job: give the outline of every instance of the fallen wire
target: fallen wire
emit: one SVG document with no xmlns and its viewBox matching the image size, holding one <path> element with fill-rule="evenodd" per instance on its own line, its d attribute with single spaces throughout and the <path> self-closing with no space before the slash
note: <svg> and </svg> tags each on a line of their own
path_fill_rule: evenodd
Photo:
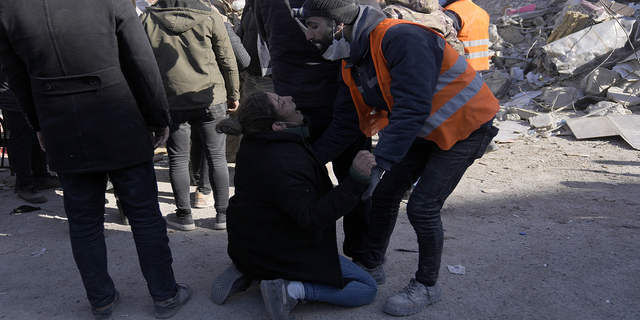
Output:
<svg viewBox="0 0 640 320">
<path fill-rule="evenodd" d="M 1 253 L 0 254 L 1 255 L 9 253 L 20 249 L 26 245 L 27 244 L 26 240 L 23 245 L 17 248 Z"/>
</svg>

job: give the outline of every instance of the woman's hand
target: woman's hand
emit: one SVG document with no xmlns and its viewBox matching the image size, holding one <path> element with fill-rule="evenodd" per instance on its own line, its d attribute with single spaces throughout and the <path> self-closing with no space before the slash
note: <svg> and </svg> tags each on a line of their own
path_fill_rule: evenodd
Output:
<svg viewBox="0 0 640 320">
<path fill-rule="evenodd" d="M 356 171 L 361 174 L 367 176 L 371 175 L 371 169 L 376 165 L 375 158 L 372 153 L 366 150 L 360 150 L 356 156 L 353 161 L 353 166 Z"/>
</svg>

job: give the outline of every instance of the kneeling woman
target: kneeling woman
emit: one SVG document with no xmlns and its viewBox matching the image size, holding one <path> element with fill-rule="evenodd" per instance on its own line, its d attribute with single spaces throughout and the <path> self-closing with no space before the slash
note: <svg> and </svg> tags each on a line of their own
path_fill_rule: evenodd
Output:
<svg viewBox="0 0 640 320">
<path fill-rule="evenodd" d="M 261 281 L 260 288 L 267 309 L 274 319 L 285 319 L 299 301 L 321 301 L 343 306 L 358 306 L 373 302 L 377 292 L 377 282 L 364 270 L 346 258 L 338 254 L 335 222 L 354 207 L 371 180 L 370 172 L 375 163 L 373 155 L 367 151 L 361 151 L 355 158 L 348 178 L 334 188 L 324 165 L 315 156 L 305 139 L 307 133 L 306 122 L 301 113 L 297 111 L 291 97 L 281 97 L 272 93 L 256 93 L 248 98 L 239 109 L 237 120 L 225 119 L 216 127 L 220 133 L 244 135 L 236 159 L 235 176 L 235 194 L 230 200 L 227 213 L 228 253 L 234 264 L 217 278 L 212 287 L 212 299 L 219 305 L 236 292 L 246 289 L 253 280 Z"/>
</svg>

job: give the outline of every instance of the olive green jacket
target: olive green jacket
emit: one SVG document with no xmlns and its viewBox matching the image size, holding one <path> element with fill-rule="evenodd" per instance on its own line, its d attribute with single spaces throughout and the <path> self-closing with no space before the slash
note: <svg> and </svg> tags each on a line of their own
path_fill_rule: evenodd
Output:
<svg viewBox="0 0 640 320">
<path fill-rule="evenodd" d="M 151 43 L 162 77 L 170 110 L 192 110 L 226 102 L 239 100 L 239 74 L 232 46 L 222 20 L 217 12 L 198 0 L 160 0 L 141 15 L 142 23 Z"/>
</svg>

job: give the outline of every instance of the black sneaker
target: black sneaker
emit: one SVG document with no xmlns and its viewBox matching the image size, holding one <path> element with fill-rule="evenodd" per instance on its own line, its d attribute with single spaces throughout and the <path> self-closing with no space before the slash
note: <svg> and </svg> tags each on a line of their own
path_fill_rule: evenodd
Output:
<svg viewBox="0 0 640 320">
<path fill-rule="evenodd" d="M 39 193 L 37 188 L 33 185 L 29 186 L 18 190 L 17 195 L 18 193 L 18 198 L 22 199 L 29 203 L 35 204 L 47 202 L 48 200 L 46 197 Z"/>
<path fill-rule="evenodd" d="M 191 212 L 185 213 L 179 209 L 174 213 L 168 214 L 165 218 L 168 225 L 169 225 L 180 230 L 187 231 L 191 231 L 196 229 L 196 228 Z"/>
<path fill-rule="evenodd" d="M 169 318 L 175 315 L 184 304 L 190 299 L 191 295 L 191 291 L 188 285 L 184 284 L 177 284 L 178 289 L 174 297 L 166 301 L 162 302 L 154 302 L 155 306 L 155 317 L 158 319 L 164 319 Z"/>
<path fill-rule="evenodd" d="M 261 280 L 260 287 L 264 303 L 267 310 L 272 319 L 277 320 L 288 320 L 290 312 L 297 305 L 299 301 L 291 297 L 288 293 L 287 287 L 290 281 L 279 279 L 274 280 Z"/>
<path fill-rule="evenodd" d="M 38 190 L 43 190 L 57 188 L 61 188 L 61 185 L 59 180 L 57 176 L 49 176 L 49 177 L 41 179 L 35 179 L 35 185 Z"/>
<path fill-rule="evenodd" d="M 113 312 L 117 305 L 118 305 L 120 297 L 119 293 L 116 289 L 115 296 L 115 297 L 113 301 L 110 305 L 100 308 L 93 308 L 92 306 L 92 312 L 94 316 L 94 320 L 109 320 L 113 319 Z"/>
<path fill-rule="evenodd" d="M 368 268 L 365 266 L 360 262 L 356 262 L 356 264 L 372 276 L 378 285 L 383 285 L 386 281 L 387 275 L 385 270 L 384 269 L 383 264 L 381 264 L 374 268 Z"/>
<path fill-rule="evenodd" d="M 235 293 L 246 290 L 250 286 L 252 282 L 251 278 L 237 270 L 233 262 L 225 271 L 216 278 L 211 287 L 211 297 L 214 303 L 221 305 L 230 297 Z"/>
<path fill-rule="evenodd" d="M 224 213 L 218 212 L 216 216 L 216 221 L 214 227 L 217 230 L 222 230 L 226 229 L 226 213 Z"/>
</svg>

